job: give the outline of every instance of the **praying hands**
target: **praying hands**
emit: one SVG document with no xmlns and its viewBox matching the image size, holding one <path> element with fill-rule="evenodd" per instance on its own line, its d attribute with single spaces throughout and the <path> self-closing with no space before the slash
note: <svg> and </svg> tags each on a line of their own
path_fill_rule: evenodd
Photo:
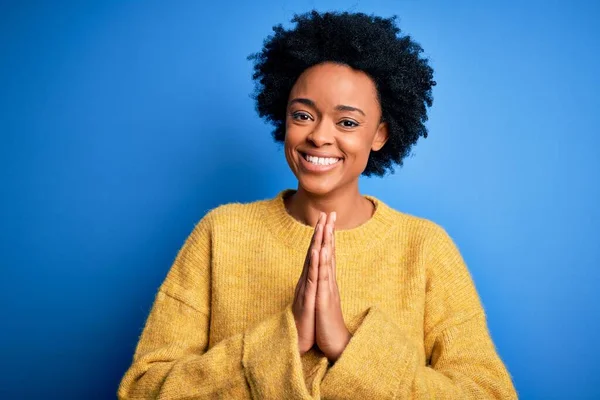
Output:
<svg viewBox="0 0 600 400">
<path fill-rule="evenodd" d="M 306 257 L 302 273 L 296 287 L 292 309 L 298 332 L 298 341 L 299 351 L 301 355 L 308 351 L 316 344 L 330 362 L 335 362 L 340 356 L 346 347 L 352 336 L 345 325 L 341 308 L 341 301 L 336 279 L 334 223 L 337 215 L 333 212 L 328 215 L 321 212 Z"/>
</svg>

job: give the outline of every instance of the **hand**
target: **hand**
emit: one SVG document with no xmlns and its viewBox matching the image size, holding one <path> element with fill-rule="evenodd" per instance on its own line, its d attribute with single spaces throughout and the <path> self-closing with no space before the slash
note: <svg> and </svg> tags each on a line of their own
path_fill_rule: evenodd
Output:
<svg viewBox="0 0 600 400">
<path fill-rule="evenodd" d="M 319 255 L 322 244 L 323 233 L 325 222 L 325 214 L 321 213 L 318 221 L 306 256 L 302 273 L 296 286 L 292 308 L 298 334 L 298 347 L 301 355 L 311 349 L 315 342 L 315 306 L 317 289 L 318 271 Z"/>
<path fill-rule="evenodd" d="M 331 362 L 335 362 L 345 349 L 352 336 L 345 324 L 343 317 L 341 306 L 341 301 L 337 284 L 336 276 L 335 255 L 335 243 L 334 226 L 336 215 L 334 211 L 327 218 L 323 236 L 323 243 L 320 251 L 318 265 L 318 281 L 317 283 L 315 332 L 317 345 L 323 353 Z"/>
</svg>

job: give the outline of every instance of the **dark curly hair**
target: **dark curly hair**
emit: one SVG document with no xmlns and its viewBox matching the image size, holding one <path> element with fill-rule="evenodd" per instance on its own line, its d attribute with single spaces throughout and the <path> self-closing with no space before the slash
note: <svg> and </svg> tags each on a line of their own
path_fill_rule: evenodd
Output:
<svg viewBox="0 0 600 400">
<path fill-rule="evenodd" d="M 427 107 L 431 107 L 433 99 L 431 89 L 436 83 L 433 79 L 433 70 L 428 64 L 428 60 L 419 56 L 423 49 L 407 35 L 398 35 L 402 31 L 395 25 L 396 15 L 388 19 L 362 13 L 334 12 L 320 13 L 314 10 L 301 15 L 295 14 L 291 21 L 297 25 L 294 29 L 286 30 L 279 24 L 273 27 L 274 34 L 267 37 L 261 51 L 248 56 L 248 60 L 254 60 L 253 79 L 255 83 L 255 90 L 252 96 L 255 100 L 258 114 L 274 125 L 273 137 L 276 141 L 283 142 L 285 137 L 285 124 L 288 96 L 294 84 L 303 71 L 312 66 L 327 61 L 343 64 L 364 72 L 372 78 L 375 83 L 382 112 L 382 120 L 388 124 L 389 139 L 381 150 L 371 153 L 363 175 L 384 176 L 387 170 L 393 173 L 393 164 L 401 166 L 404 159 L 420 136 L 427 137 L 427 129 L 424 124 L 427 119 Z"/>
</svg>

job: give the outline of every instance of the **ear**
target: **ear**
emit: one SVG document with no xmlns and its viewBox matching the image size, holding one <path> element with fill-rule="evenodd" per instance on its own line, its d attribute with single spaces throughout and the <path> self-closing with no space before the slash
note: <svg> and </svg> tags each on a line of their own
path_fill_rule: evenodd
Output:
<svg viewBox="0 0 600 400">
<path fill-rule="evenodd" d="M 388 128 L 387 123 L 383 122 L 381 122 L 378 127 L 374 138 L 372 143 L 371 150 L 373 151 L 377 151 L 381 149 L 387 141 L 389 136 L 388 135 Z"/>
</svg>

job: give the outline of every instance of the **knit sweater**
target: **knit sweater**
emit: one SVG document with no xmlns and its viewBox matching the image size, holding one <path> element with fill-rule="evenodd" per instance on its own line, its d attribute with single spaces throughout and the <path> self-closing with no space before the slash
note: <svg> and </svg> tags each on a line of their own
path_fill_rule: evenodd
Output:
<svg viewBox="0 0 600 400">
<path fill-rule="evenodd" d="M 375 212 L 368 221 L 355 228 L 335 231 L 337 278 L 343 315 L 352 338 L 337 361 L 332 365 L 316 346 L 301 356 L 291 303 L 314 228 L 295 220 L 286 210 L 283 198 L 294 191 L 282 190 L 275 198 L 242 204 L 232 203 L 213 208 L 197 223 L 180 250 L 158 291 L 135 350 L 132 363 L 122 379 L 117 393 L 120 399 L 238 398 L 243 399 L 406 399 L 513 399 L 517 398 L 509 373 L 498 355 L 489 333 L 483 307 L 465 262 L 448 233 L 434 222 L 395 210 L 373 196 L 364 195 L 375 204 Z"/>
</svg>

